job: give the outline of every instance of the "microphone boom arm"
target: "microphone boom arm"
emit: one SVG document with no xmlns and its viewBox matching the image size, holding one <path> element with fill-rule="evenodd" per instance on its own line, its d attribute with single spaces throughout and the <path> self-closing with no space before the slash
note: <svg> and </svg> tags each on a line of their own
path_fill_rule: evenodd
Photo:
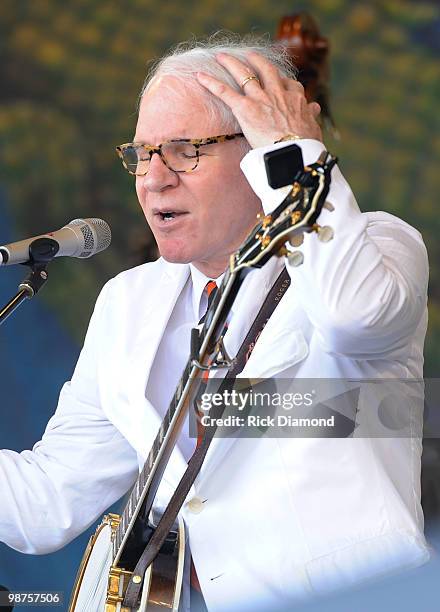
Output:
<svg viewBox="0 0 440 612">
<path fill-rule="evenodd" d="M 4 307 L 0 309 L 0 325 L 27 299 L 34 297 L 48 279 L 47 267 L 58 251 L 58 245 L 55 241 L 48 238 L 37 238 L 29 247 L 30 260 L 23 265 L 31 267 L 31 272 L 19 285 L 19 291 Z"/>
</svg>

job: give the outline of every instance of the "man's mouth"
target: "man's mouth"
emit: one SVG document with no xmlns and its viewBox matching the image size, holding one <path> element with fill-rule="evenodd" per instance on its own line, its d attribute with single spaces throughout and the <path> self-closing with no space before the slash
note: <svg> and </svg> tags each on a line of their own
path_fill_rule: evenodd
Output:
<svg viewBox="0 0 440 612">
<path fill-rule="evenodd" d="M 175 213 L 170 211 L 171 212 L 165 212 L 159 213 L 162 219 L 162 220 L 167 221 L 172 219 L 175 217 Z"/>
<path fill-rule="evenodd" d="M 167 210 L 169 211 L 163 210 L 165 211 L 158 211 L 154 213 L 156 217 L 160 219 L 163 222 L 169 223 L 174 220 L 187 214 L 186 212 L 179 212 L 172 210 Z"/>
</svg>

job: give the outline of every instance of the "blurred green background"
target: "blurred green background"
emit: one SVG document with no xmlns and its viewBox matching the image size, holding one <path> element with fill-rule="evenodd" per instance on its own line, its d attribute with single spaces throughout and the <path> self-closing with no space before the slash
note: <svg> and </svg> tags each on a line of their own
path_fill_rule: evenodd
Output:
<svg viewBox="0 0 440 612">
<path fill-rule="evenodd" d="M 121 169 L 113 147 L 132 138 L 135 124 L 137 96 L 145 75 L 147 62 L 178 42 L 193 35 L 202 36 L 224 27 L 244 34 L 250 31 L 275 33 L 280 17 L 304 9 L 316 17 L 331 46 L 331 80 L 333 112 L 342 137 L 338 142 L 327 136 L 327 146 L 340 157 L 342 167 L 363 210 L 385 210 L 402 217 L 422 231 L 431 257 L 430 325 L 426 348 L 426 375 L 437 376 L 440 350 L 440 251 L 437 237 L 440 232 L 437 209 L 440 191 L 439 153 L 440 43 L 439 2 L 318 0 L 293 2 L 261 0 L 214 0 L 178 2 L 83 0 L 64 2 L 53 0 L 2 0 L 0 15 L 0 184 L 6 189 L 16 226 L 16 239 L 57 228 L 76 217 L 101 216 L 113 227 L 113 248 L 89 262 L 60 261 L 53 267 L 51 285 L 40 296 L 54 306 L 77 341 L 81 341 L 98 289 L 107 278 L 139 261 L 143 242 L 152 240 L 137 204 L 132 179 Z M 75 287 L 76 301 L 67 287 Z"/>
<path fill-rule="evenodd" d="M 341 140 L 326 136 L 327 146 L 338 158 L 362 210 L 385 210 L 401 217 L 422 231 L 429 253 L 431 266 L 429 331 L 426 346 L 426 376 L 438 377 L 440 350 L 440 226 L 436 209 L 440 191 L 439 151 L 440 47 L 440 10 L 439 1 L 317 0 L 304 1 L 236 0 L 173 1 L 131 0 L 2 0 L 0 10 L 0 244 L 56 229 L 77 217 L 102 217 L 110 223 L 113 233 L 112 248 L 89 261 L 62 258 L 50 267 L 50 282 L 33 302 L 25 306 L 2 330 L 0 356 L 22 351 L 25 325 L 32 326 L 26 339 L 37 343 L 36 331 L 39 325 L 52 354 L 38 364 L 38 351 L 27 358 L 27 367 L 35 377 L 27 382 L 34 392 L 39 383 L 41 399 L 32 406 L 32 394 L 18 374 L 18 366 L 6 375 L 3 363 L 0 396 L 4 428 L 0 432 L 0 445 L 21 450 L 37 440 L 56 404 L 52 395 L 69 374 L 81 344 L 93 305 L 102 284 L 116 273 L 139 263 L 155 249 L 136 199 L 133 179 L 124 171 L 114 151 L 115 145 L 131 140 L 135 128 L 137 96 L 145 76 L 147 63 L 179 41 L 225 28 L 244 34 L 251 32 L 275 34 L 280 17 L 305 10 L 315 17 L 331 46 L 331 104 Z M 43 558 L 26 558 L 0 545 L 0 579 L 13 588 L 59 588 L 69 592 L 87 533 L 64 550 Z M 425 474 L 428 516 L 440 515 L 439 445 L 428 446 Z M 0 283 L 3 297 L 13 294 L 23 270 L 15 268 L 13 281 L 8 269 L 1 272 Z M 48 312 L 57 325 L 49 328 Z M 35 370 L 45 368 L 44 376 Z"/>
</svg>

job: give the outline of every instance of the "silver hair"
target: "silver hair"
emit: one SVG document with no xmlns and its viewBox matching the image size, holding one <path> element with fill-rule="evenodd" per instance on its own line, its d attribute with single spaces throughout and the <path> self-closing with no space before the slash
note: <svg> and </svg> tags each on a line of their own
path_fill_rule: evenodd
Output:
<svg viewBox="0 0 440 612">
<path fill-rule="evenodd" d="M 156 79 L 163 76 L 171 76 L 177 78 L 193 89 L 198 89 L 206 101 L 206 107 L 210 117 L 220 120 L 225 129 L 237 131 L 241 129 L 229 107 L 199 84 L 196 77 L 197 72 L 202 71 L 218 79 L 238 92 L 242 92 L 240 86 L 225 68 L 218 63 L 215 58 L 217 53 L 223 52 L 235 57 L 246 64 L 252 70 L 246 57 L 246 53 L 250 51 L 257 52 L 266 58 L 277 67 L 283 76 L 296 79 L 297 72 L 285 48 L 281 46 L 275 46 L 268 36 L 259 36 L 249 35 L 244 37 L 228 32 L 221 31 L 216 33 L 204 40 L 193 39 L 179 44 L 173 48 L 164 56 L 153 63 L 149 70 L 141 91 L 140 99 Z"/>
</svg>

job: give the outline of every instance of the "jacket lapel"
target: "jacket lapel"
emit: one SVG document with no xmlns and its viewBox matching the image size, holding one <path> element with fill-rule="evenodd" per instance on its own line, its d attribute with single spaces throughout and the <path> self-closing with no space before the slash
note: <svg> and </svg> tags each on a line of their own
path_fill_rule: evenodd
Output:
<svg viewBox="0 0 440 612">
<path fill-rule="evenodd" d="M 189 265 L 170 265 L 166 264 L 161 275 L 154 284 L 146 289 L 151 292 L 152 296 L 145 311 L 133 323 L 138 327 L 132 331 L 137 337 L 129 362 L 128 381 L 130 400 L 130 410 L 132 422 L 130 441 L 140 455 L 145 458 L 150 449 L 161 423 L 161 419 L 155 410 L 145 397 L 145 392 L 153 361 L 165 329 L 176 302 L 189 276 Z M 175 449 L 173 456 L 178 457 L 180 463 L 186 464 L 179 450 Z"/>
</svg>

